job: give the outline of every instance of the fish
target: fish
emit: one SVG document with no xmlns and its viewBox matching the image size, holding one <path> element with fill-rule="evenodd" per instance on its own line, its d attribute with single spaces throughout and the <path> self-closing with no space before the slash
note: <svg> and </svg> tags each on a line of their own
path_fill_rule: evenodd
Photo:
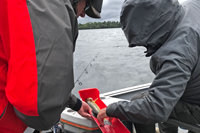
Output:
<svg viewBox="0 0 200 133">
<path fill-rule="evenodd" d="M 86 103 L 92 108 L 93 117 L 94 115 L 97 119 L 97 116 L 100 110 L 99 106 L 95 103 L 98 98 L 94 100 L 92 100 L 94 99 L 90 97 L 86 99 Z M 105 117 L 104 120 L 104 125 L 111 125 L 111 124 Z"/>
<path fill-rule="evenodd" d="M 94 100 L 90 97 L 86 99 L 86 103 L 92 108 L 92 111 L 95 117 L 97 117 L 98 114 L 100 110 L 99 106 L 95 103 L 98 98 Z"/>
</svg>

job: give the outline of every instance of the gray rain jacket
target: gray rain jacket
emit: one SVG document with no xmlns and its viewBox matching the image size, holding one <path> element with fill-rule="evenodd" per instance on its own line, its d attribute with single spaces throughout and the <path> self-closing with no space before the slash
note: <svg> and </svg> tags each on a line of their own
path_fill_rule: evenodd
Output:
<svg viewBox="0 0 200 133">
<path fill-rule="evenodd" d="M 31 74 L 29 70 L 28 72 L 31 78 L 28 77 L 26 82 L 21 78 L 25 77 L 23 73 L 19 71 L 21 75 L 18 80 L 22 83 L 21 86 L 13 84 L 12 88 L 19 93 L 13 93 L 11 98 L 10 94 L 11 92 L 7 92 L 10 101 L 14 107 L 15 112 L 18 117 L 27 125 L 36 129 L 41 130 L 48 130 L 56 123 L 60 120 L 60 115 L 66 106 L 78 111 L 83 103 L 70 92 L 74 87 L 73 64 L 73 51 L 74 53 L 76 39 L 78 35 L 78 27 L 76 15 L 72 6 L 72 0 L 27 0 L 21 3 L 17 0 L 17 1 L 8 3 L 8 7 L 13 6 L 15 11 L 19 13 L 19 10 L 25 14 L 18 14 L 20 19 L 21 16 L 21 20 L 16 19 L 16 24 L 21 21 L 30 21 L 31 23 L 32 30 L 28 31 L 30 27 L 29 23 L 23 27 L 20 27 L 18 32 L 33 32 L 33 36 L 34 42 L 35 51 L 36 52 L 32 53 L 27 50 L 29 54 L 23 57 L 22 63 L 20 62 L 19 64 L 24 64 L 30 62 L 29 67 L 36 62 L 37 66 L 33 67 L 32 71 L 36 72 L 36 76 Z M 17 40 L 15 45 L 20 45 L 21 42 L 26 41 L 27 48 L 31 44 L 31 40 L 26 39 L 28 35 L 22 36 L 21 34 L 20 43 L 18 44 Z M 26 97 L 26 101 L 21 102 L 23 96 Z M 29 55 L 33 56 L 37 60 L 32 60 Z M 29 16 L 25 16 L 26 12 L 28 12 Z M 19 96 L 22 94 L 26 94 L 21 97 Z M 25 51 L 21 51 L 22 55 Z M 16 102 L 12 102 L 13 98 Z M 18 50 L 22 50 L 19 47 Z M 25 66 L 24 69 L 28 69 Z M 30 107 L 26 106 L 30 104 Z M 24 31 L 24 29 L 28 29 Z M 15 55 L 16 57 L 19 55 Z M 21 60 L 17 60 L 16 62 Z M 13 67 L 17 67 L 17 65 Z"/>
<path fill-rule="evenodd" d="M 156 76 L 149 88 L 149 93 L 147 97 L 129 102 L 125 101 L 121 101 L 108 106 L 106 111 L 108 116 L 131 121 L 137 123 L 146 124 L 166 121 L 176 104 L 180 99 L 186 102 L 200 106 L 200 59 L 199 55 L 200 45 L 200 0 L 191 0 L 188 2 L 180 5 L 177 0 L 125 0 L 125 1 L 122 7 L 121 16 L 121 20 L 122 28 L 129 43 L 129 47 L 139 46 L 143 46 L 147 48 L 147 56 L 152 56 L 150 62 L 150 67 L 152 71 Z"/>
</svg>

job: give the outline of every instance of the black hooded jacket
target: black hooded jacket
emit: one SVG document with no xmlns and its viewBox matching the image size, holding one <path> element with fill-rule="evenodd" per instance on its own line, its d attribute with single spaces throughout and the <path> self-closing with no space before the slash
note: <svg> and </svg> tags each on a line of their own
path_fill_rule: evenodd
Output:
<svg viewBox="0 0 200 133">
<path fill-rule="evenodd" d="M 155 76 L 155 78 L 149 88 L 149 93 L 147 97 L 129 102 L 125 101 L 114 103 L 108 106 L 106 112 L 108 116 L 128 120 L 137 123 L 146 124 L 166 121 L 178 101 L 180 100 L 200 106 L 200 59 L 199 55 L 200 45 L 200 0 L 191 0 L 180 5 L 177 0 L 125 0 L 125 1 L 122 7 L 121 16 L 121 20 L 122 28 L 129 43 L 129 47 L 139 46 L 143 46 L 147 48 L 147 52 L 146 56 L 152 56 L 150 62 L 150 67 Z"/>
</svg>

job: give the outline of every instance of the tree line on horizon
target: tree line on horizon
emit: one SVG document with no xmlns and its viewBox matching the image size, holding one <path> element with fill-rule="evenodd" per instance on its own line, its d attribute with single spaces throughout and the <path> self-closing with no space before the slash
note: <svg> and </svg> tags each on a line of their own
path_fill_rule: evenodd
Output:
<svg viewBox="0 0 200 133">
<path fill-rule="evenodd" d="M 92 22 L 94 23 L 90 22 L 83 24 L 79 23 L 78 26 L 78 27 L 80 30 L 83 29 L 95 29 L 110 28 L 120 28 L 121 26 L 121 24 L 117 21 L 106 21 L 108 22 L 104 21 L 105 22 Z"/>
</svg>

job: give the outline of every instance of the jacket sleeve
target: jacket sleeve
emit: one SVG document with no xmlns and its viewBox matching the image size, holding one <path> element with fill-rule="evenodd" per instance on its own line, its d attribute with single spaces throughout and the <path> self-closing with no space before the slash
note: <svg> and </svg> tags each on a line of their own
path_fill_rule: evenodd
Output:
<svg viewBox="0 0 200 133">
<path fill-rule="evenodd" d="M 157 53 L 153 56 L 151 60 L 156 76 L 149 88 L 149 93 L 146 97 L 129 102 L 125 101 L 121 101 L 108 106 L 106 111 L 107 115 L 111 117 L 115 117 L 137 123 L 146 124 L 166 121 L 168 118 L 172 110 L 183 94 L 191 75 L 192 70 L 196 63 L 197 57 L 195 49 L 196 48 L 191 45 L 194 48 L 185 47 L 187 44 L 180 41 L 182 39 L 178 37 L 178 39 L 167 43 L 167 49 L 165 45 L 157 51 Z M 179 44 L 177 40 L 181 43 L 181 45 L 177 45 Z M 176 44 L 176 47 L 173 46 Z M 186 39 L 189 40 L 191 39 Z"/>
<path fill-rule="evenodd" d="M 67 107 L 68 107 L 76 111 L 79 111 L 82 105 L 82 101 L 73 94 L 71 94 L 67 102 Z"/>
</svg>

